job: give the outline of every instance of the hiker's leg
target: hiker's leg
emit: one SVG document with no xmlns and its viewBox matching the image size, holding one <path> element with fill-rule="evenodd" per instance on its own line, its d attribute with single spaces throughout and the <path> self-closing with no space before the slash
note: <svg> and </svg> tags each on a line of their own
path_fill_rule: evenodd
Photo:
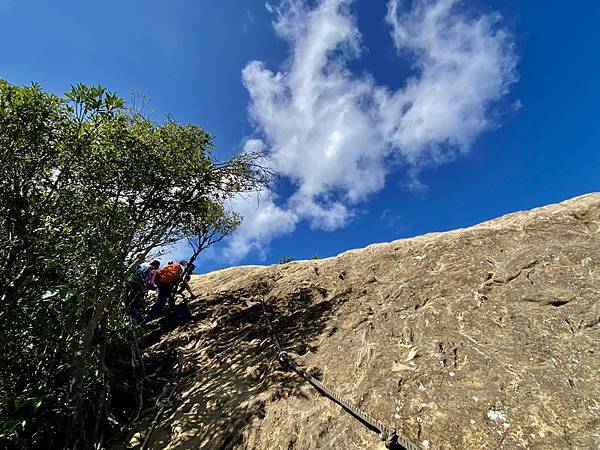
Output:
<svg viewBox="0 0 600 450">
<path fill-rule="evenodd" d="M 151 308 L 148 316 L 148 320 L 154 319 L 156 317 L 160 314 L 164 306 L 170 295 L 172 289 L 172 285 L 158 285 L 158 296 L 155 302 Z"/>
<path fill-rule="evenodd" d="M 188 290 L 186 291 L 190 294 L 190 298 L 192 299 L 196 299 L 197 297 L 192 290 L 189 284 L 190 279 L 191 281 L 191 276 L 189 275 L 187 275 L 183 281 L 183 289 Z"/>
<path fill-rule="evenodd" d="M 143 321 L 142 311 L 140 309 L 134 308 L 130 311 L 130 315 L 135 322 L 139 322 L 138 323 Z"/>
<path fill-rule="evenodd" d="M 169 310 L 173 310 L 172 309 L 175 304 L 175 300 L 176 294 L 174 291 L 175 286 L 176 285 L 172 284 L 170 285 L 169 286 L 169 290 L 168 299 L 169 303 L 168 304 Z"/>
</svg>

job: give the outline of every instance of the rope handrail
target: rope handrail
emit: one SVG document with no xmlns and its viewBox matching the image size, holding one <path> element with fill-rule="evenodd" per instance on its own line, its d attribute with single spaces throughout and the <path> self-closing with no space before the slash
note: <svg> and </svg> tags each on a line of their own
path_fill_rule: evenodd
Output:
<svg viewBox="0 0 600 450">
<path fill-rule="evenodd" d="M 380 434 L 381 439 L 385 442 L 386 447 L 392 450 L 420 450 L 420 448 L 403 435 L 397 433 L 395 429 L 388 427 L 379 421 L 373 418 L 344 399 L 314 377 L 294 361 L 283 347 L 276 334 L 263 298 L 260 299 L 263 312 L 264 321 L 269 329 L 269 334 L 276 348 L 278 359 L 282 365 L 290 368 L 307 381 L 323 395 L 329 398 L 336 403 L 370 429 Z"/>
<path fill-rule="evenodd" d="M 267 325 L 269 335 L 277 351 L 277 358 L 282 366 L 290 368 L 313 386 L 320 394 L 325 396 L 339 405 L 347 412 L 372 431 L 377 432 L 385 443 L 386 448 L 393 450 L 421 450 L 419 446 L 410 441 L 406 436 L 397 433 L 396 429 L 387 426 L 353 405 L 323 383 L 314 377 L 291 357 L 282 345 L 276 333 L 265 303 L 261 296 L 260 301 L 263 313 L 261 318 L 251 327 L 247 331 L 240 334 L 236 340 L 211 359 L 215 361 L 221 358 L 258 327 L 263 322 Z M 145 437 L 141 450 L 147 449 L 152 435 L 166 407 L 170 402 L 180 382 L 187 379 L 190 375 L 180 379 L 183 363 L 183 353 L 178 349 L 177 356 L 177 363 L 171 381 L 166 384 L 156 403 L 159 409 Z"/>
</svg>

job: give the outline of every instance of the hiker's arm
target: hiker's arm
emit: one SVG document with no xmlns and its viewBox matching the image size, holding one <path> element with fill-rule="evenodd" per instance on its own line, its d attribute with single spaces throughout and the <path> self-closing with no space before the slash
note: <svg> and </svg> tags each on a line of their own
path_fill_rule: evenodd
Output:
<svg viewBox="0 0 600 450">
<path fill-rule="evenodd" d="M 190 275 L 187 275 L 182 281 L 182 287 L 181 291 L 182 293 L 184 289 L 185 290 L 190 294 L 190 298 L 192 299 L 196 299 L 197 297 L 193 292 L 189 284 L 189 280 L 191 279 Z"/>
<path fill-rule="evenodd" d="M 194 296 L 194 294 L 187 280 L 184 280 L 183 283 L 184 288 L 189 292 L 191 296 Z"/>
</svg>

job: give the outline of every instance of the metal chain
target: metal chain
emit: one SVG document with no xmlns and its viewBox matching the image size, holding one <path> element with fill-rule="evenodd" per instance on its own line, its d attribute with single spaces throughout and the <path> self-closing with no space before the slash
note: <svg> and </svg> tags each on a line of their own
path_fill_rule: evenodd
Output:
<svg viewBox="0 0 600 450">
<path fill-rule="evenodd" d="M 218 359 L 235 347 L 263 322 L 267 325 L 269 334 L 277 351 L 277 358 L 282 365 L 291 369 L 306 380 L 321 393 L 332 400 L 370 429 L 377 432 L 390 450 L 420 450 L 420 448 L 403 435 L 397 433 L 395 429 L 388 427 L 379 421 L 373 418 L 347 401 L 314 377 L 298 364 L 294 360 L 283 347 L 277 336 L 270 318 L 264 299 L 260 299 L 263 312 L 262 316 L 248 331 L 244 333 L 224 350 L 215 356 L 213 360 Z M 164 388 L 156 403 L 159 409 L 146 435 L 141 448 L 143 450 L 147 448 L 152 434 L 156 427 L 164 410 L 171 400 L 179 383 L 183 364 L 183 354 L 178 349 L 176 369 L 171 381 Z"/>
<path fill-rule="evenodd" d="M 392 449 L 420 450 L 420 448 L 403 435 L 398 434 L 396 430 L 386 426 L 363 411 L 359 409 L 338 395 L 324 384 L 315 378 L 292 359 L 282 346 L 277 336 L 269 316 L 264 300 L 260 298 L 264 320 L 269 329 L 269 334 L 277 350 L 277 357 L 281 364 L 292 369 L 317 389 L 322 394 L 326 396 L 338 404 L 370 429 L 379 433 L 387 448 Z"/>
</svg>

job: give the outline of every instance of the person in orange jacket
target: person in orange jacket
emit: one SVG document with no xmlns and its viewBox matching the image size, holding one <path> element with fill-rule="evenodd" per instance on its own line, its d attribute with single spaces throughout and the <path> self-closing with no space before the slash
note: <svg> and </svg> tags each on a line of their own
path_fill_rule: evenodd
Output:
<svg viewBox="0 0 600 450">
<path fill-rule="evenodd" d="M 158 271 L 155 276 L 155 281 L 158 291 L 158 295 L 147 316 L 147 320 L 152 320 L 160 314 L 165 304 L 172 296 L 174 287 L 179 283 L 187 265 L 187 261 L 183 260 L 184 265 L 175 263 L 168 264 L 159 270 Z"/>
</svg>

